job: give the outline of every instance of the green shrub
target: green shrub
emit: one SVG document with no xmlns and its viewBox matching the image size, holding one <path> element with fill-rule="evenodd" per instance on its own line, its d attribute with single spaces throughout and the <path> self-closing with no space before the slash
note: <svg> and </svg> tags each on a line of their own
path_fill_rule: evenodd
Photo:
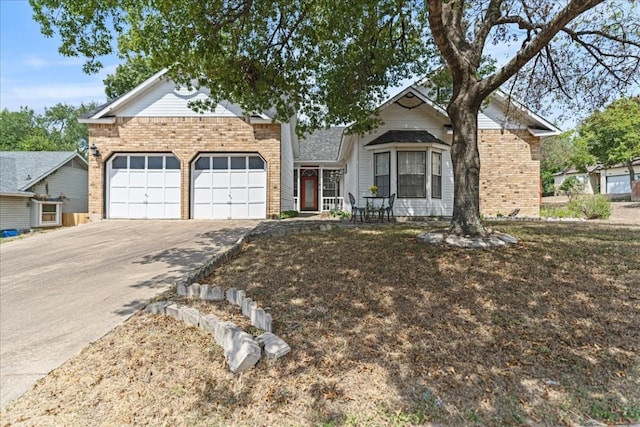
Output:
<svg viewBox="0 0 640 427">
<path fill-rule="evenodd" d="M 541 175 L 542 181 L 542 190 L 543 196 L 553 196 L 555 192 L 555 185 L 553 173 L 549 171 L 543 171 Z"/>
<path fill-rule="evenodd" d="M 568 204 L 568 209 L 572 211 L 578 212 L 586 218 L 589 219 L 608 219 L 611 214 L 611 202 L 603 195 L 599 194 L 597 195 L 583 195 L 573 198 Z"/>
<path fill-rule="evenodd" d="M 584 191 L 585 185 L 576 177 L 569 177 L 563 181 L 559 188 L 563 193 L 571 199 Z"/>
<path fill-rule="evenodd" d="M 298 216 L 298 211 L 294 210 L 290 210 L 288 211 L 284 211 L 280 213 L 279 217 L 280 219 L 284 219 L 296 217 Z"/>
<path fill-rule="evenodd" d="M 332 210 L 331 209 L 330 214 L 332 217 L 336 217 L 344 219 L 349 219 L 351 216 L 351 212 L 346 210 Z"/>
</svg>

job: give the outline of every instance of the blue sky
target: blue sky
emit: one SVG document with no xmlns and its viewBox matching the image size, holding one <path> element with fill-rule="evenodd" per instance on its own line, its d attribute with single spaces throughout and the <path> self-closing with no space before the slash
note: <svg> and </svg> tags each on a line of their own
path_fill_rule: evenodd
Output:
<svg viewBox="0 0 640 427">
<path fill-rule="evenodd" d="M 117 56 L 107 57 L 102 60 L 104 67 L 98 75 L 88 75 L 82 72 L 83 58 L 68 58 L 57 53 L 61 41 L 56 37 L 47 39 L 40 31 L 39 25 L 33 20 L 31 8 L 27 0 L 0 0 L 0 110 L 6 108 L 14 112 L 22 106 L 26 106 L 40 113 L 44 112 L 44 107 L 50 107 L 58 103 L 76 105 L 93 101 L 105 102 L 103 79 L 109 74 L 114 72 L 118 62 Z"/>
</svg>

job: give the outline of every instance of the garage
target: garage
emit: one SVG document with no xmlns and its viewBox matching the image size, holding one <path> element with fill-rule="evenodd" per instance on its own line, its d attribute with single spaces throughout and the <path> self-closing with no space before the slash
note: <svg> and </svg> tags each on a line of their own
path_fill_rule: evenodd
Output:
<svg viewBox="0 0 640 427">
<path fill-rule="evenodd" d="M 197 219 L 261 219 L 266 218 L 266 190 L 267 174 L 265 161 L 260 155 L 239 153 L 227 154 L 200 154 L 192 164 L 192 218 Z"/>
<path fill-rule="evenodd" d="M 180 161 L 172 154 L 153 154 L 117 154 L 108 161 L 107 168 L 107 218 L 122 219 L 179 219 L 181 208 L 181 187 Z"/>
<path fill-rule="evenodd" d="M 606 176 L 606 194 L 625 194 L 631 192 L 630 187 L 629 175 L 620 175 L 616 176 Z"/>
</svg>

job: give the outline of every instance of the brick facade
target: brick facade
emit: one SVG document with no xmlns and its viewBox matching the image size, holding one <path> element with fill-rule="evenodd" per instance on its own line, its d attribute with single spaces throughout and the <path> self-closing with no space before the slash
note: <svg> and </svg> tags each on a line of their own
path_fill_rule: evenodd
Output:
<svg viewBox="0 0 640 427">
<path fill-rule="evenodd" d="M 481 163 L 480 186 L 480 209 L 482 214 L 494 216 L 498 214 L 507 215 L 515 209 L 520 209 L 519 216 L 534 217 L 539 217 L 540 199 L 540 139 L 532 135 L 526 130 L 513 131 L 509 130 L 481 130 L 478 134 L 478 144 Z"/>
<path fill-rule="evenodd" d="M 280 212 L 280 146 L 281 130 L 279 124 L 250 124 L 240 118 L 230 117 L 117 117 L 115 124 L 89 124 L 89 145 L 94 144 L 100 150 L 100 157 L 89 156 L 89 213 L 92 220 L 105 218 L 105 165 L 114 153 L 173 153 L 181 162 L 181 219 L 190 219 L 191 193 L 191 163 L 199 153 L 218 153 L 225 152 L 258 153 L 264 158 L 267 164 L 267 217 L 276 217 Z"/>
</svg>

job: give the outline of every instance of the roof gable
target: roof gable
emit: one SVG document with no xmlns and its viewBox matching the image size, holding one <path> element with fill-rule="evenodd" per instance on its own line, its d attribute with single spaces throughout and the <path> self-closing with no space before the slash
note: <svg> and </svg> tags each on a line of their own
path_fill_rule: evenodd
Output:
<svg viewBox="0 0 640 427">
<path fill-rule="evenodd" d="M 209 92 L 206 88 L 192 89 L 177 86 L 167 75 L 167 70 L 163 69 L 125 94 L 106 103 L 80 118 L 80 122 L 87 123 L 112 123 L 118 117 L 247 117 L 239 105 L 226 101 L 221 101 L 213 111 L 198 112 L 188 106 L 190 102 L 209 100 Z M 274 111 L 270 110 L 262 113 L 254 113 L 247 115 L 252 122 L 271 123 L 274 116 Z"/>
<path fill-rule="evenodd" d="M 1 192 L 6 193 L 18 193 L 25 192 L 33 185 L 45 178 L 49 175 L 74 158 L 79 160 L 83 165 L 87 165 L 86 161 L 76 151 L 68 152 L 56 152 L 38 151 L 34 152 L 24 151 L 14 151 L 12 152 L 0 152 L 0 161 L 2 161 L 2 177 Z"/>
</svg>

